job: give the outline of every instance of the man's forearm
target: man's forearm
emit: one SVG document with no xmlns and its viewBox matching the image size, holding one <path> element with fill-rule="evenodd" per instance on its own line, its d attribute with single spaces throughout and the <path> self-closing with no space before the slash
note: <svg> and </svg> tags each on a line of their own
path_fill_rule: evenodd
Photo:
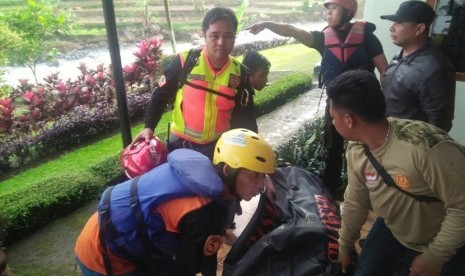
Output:
<svg viewBox="0 0 465 276">
<path fill-rule="evenodd" d="M 146 113 L 145 127 L 148 128 L 155 129 L 162 116 L 167 103 L 167 101 L 153 96 L 147 108 Z"/>
</svg>

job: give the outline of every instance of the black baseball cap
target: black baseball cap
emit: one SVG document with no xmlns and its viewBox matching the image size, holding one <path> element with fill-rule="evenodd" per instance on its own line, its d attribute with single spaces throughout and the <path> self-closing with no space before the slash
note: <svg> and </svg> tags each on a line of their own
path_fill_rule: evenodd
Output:
<svg viewBox="0 0 465 276">
<path fill-rule="evenodd" d="M 424 23 L 428 28 L 433 21 L 435 16 L 435 12 L 432 7 L 427 4 L 426 2 L 414 0 L 406 1 L 401 4 L 398 9 L 394 15 L 382 15 L 380 19 L 385 19 L 396 22 L 409 22 Z"/>
</svg>

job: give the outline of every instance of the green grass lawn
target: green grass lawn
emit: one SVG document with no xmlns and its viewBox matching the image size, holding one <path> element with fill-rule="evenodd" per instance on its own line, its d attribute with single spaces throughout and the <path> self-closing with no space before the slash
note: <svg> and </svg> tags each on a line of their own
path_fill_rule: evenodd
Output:
<svg viewBox="0 0 465 276">
<path fill-rule="evenodd" d="M 7 193 L 13 190 L 27 185 L 40 179 L 69 174 L 71 172 L 75 172 L 88 169 L 94 165 L 122 150 L 122 139 L 119 133 L 110 137 L 109 137 L 87 146 L 78 149 L 68 153 L 63 153 L 63 155 L 55 159 L 47 161 L 45 163 L 22 172 L 4 181 L 0 182 L 0 195 Z M 139 124 L 131 128 L 133 137 L 143 128 L 143 124 Z M 166 126 L 160 126 L 157 131 L 162 132 L 166 132 Z M 170 116 L 171 113 L 168 113 L 163 116 Z"/>
<path fill-rule="evenodd" d="M 65 175 L 71 172 L 77 172 L 85 170 L 105 159 L 119 153 L 122 148 L 122 139 L 120 133 L 70 152 L 66 153 L 55 159 L 46 161 L 42 164 L 22 172 L 5 180 L 0 183 L 0 195 L 7 193 L 19 188 L 25 187 L 38 180 Z M 299 71 L 309 72 L 313 73 L 313 64 L 321 59 L 319 52 L 299 44 L 292 44 L 261 51 L 271 62 L 271 76 L 273 72 L 277 72 L 276 76 L 280 75 L 282 71 L 294 72 Z M 140 123 L 132 127 L 133 138 L 143 127 L 144 124 Z M 167 129 L 167 125 L 159 125 L 156 130 L 156 133 L 166 133 Z M 170 113 L 163 115 L 170 116 Z"/>
<path fill-rule="evenodd" d="M 295 71 L 309 72 L 313 74 L 313 65 L 321 60 L 319 52 L 314 49 L 309 48 L 300 43 L 298 44 L 294 44 L 282 46 L 267 50 L 261 52 L 270 60 L 271 64 L 271 71 L 290 71 L 297 72 Z"/>
</svg>

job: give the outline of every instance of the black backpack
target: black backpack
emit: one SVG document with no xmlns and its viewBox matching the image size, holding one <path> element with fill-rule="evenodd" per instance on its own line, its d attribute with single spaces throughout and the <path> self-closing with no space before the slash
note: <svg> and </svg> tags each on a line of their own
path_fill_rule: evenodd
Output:
<svg viewBox="0 0 465 276">
<path fill-rule="evenodd" d="M 186 62 L 182 68 L 178 77 L 178 90 L 186 84 L 188 75 L 189 75 L 193 68 L 197 63 L 198 59 L 200 55 L 201 50 L 200 48 L 198 49 L 190 49 L 188 54 L 186 58 Z"/>
</svg>

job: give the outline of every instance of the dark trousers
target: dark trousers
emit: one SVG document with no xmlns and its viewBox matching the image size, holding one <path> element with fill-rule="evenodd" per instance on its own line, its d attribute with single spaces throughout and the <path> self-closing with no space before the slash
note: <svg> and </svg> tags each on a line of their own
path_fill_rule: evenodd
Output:
<svg viewBox="0 0 465 276">
<path fill-rule="evenodd" d="M 325 160 L 325 168 L 323 172 L 322 177 L 323 182 L 333 196 L 337 199 L 341 198 L 343 193 L 343 184 L 341 179 L 341 175 L 343 166 L 344 142 L 343 138 L 336 130 L 331 121 L 331 117 L 329 113 L 329 103 L 327 103 L 325 113 L 325 146 L 327 150 L 327 156 Z"/>
<path fill-rule="evenodd" d="M 168 151 L 170 152 L 176 149 L 182 148 L 186 148 L 194 150 L 203 154 L 209 158 L 211 160 L 213 160 L 213 157 L 214 149 L 217 141 L 206 144 L 199 144 L 191 142 L 177 136 L 170 133 L 169 136 Z"/>
<path fill-rule="evenodd" d="M 377 218 L 370 231 L 363 245 L 362 252 L 359 257 L 358 261 L 358 265 L 355 270 L 354 276 L 390 275 L 394 275 L 398 276 L 409 275 L 409 269 L 413 259 L 421 253 L 405 247 L 393 236 L 390 230 L 385 224 L 383 218 Z M 465 246 L 462 246 L 457 252 L 455 256 L 444 265 L 441 274 L 445 276 L 461 276 L 465 275 Z"/>
</svg>

